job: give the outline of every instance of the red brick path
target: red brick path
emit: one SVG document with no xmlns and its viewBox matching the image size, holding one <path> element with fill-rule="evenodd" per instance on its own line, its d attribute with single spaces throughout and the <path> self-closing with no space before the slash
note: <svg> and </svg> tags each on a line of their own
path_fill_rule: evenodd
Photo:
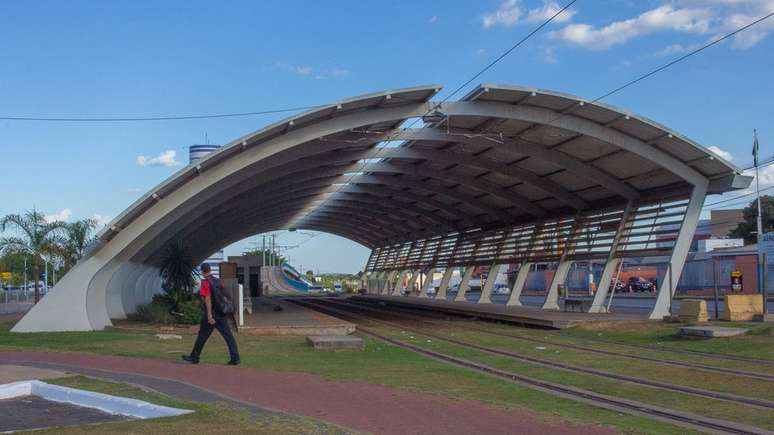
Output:
<svg viewBox="0 0 774 435">
<path fill-rule="evenodd" d="M 172 380 L 196 386 L 239 401 L 248 402 L 260 407 L 315 418 L 360 431 L 382 434 L 566 434 L 603 434 L 614 433 L 613 429 L 594 426 L 578 426 L 548 421 L 539 414 L 524 409 L 510 410 L 491 407 L 475 401 L 453 400 L 436 395 L 410 392 L 378 385 L 355 382 L 330 380 L 310 374 L 276 372 L 269 370 L 203 364 L 196 366 L 162 360 L 97 355 L 84 353 L 0 352 L 0 362 L 54 363 L 126 374 L 136 374 Z"/>
</svg>

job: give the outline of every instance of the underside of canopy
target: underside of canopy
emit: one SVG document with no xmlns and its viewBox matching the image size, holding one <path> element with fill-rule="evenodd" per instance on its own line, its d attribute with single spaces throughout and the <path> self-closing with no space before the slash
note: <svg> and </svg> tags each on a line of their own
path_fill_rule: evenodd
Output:
<svg viewBox="0 0 774 435">
<path fill-rule="evenodd" d="M 132 288 L 142 276 L 150 277 L 165 244 L 183 239 L 199 262 L 221 248 L 253 234 L 282 229 L 310 229 L 340 235 L 375 250 L 394 249 L 419 241 L 438 240 L 557 224 L 581 216 L 587 221 L 633 204 L 643 207 L 687 198 L 697 185 L 711 194 L 748 187 L 751 179 L 708 149 L 650 120 L 595 102 L 556 92 L 515 86 L 481 85 L 459 101 L 432 101 L 441 88 L 433 85 L 371 94 L 342 101 L 294 116 L 235 140 L 209 156 L 186 167 L 140 198 L 102 231 L 86 257 L 29 316 L 71 291 L 84 293 L 88 329 L 105 327 L 112 317 L 123 317 L 148 295 Z"/>
</svg>

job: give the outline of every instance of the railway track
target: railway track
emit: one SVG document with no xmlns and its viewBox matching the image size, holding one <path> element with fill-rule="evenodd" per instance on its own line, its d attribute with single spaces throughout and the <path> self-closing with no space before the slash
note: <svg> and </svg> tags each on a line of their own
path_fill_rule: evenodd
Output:
<svg viewBox="0 0 774 435">
<path fill-rule="evenodd" d="M 415 333 L 469 348 L 554 369 L 560 369 L 572 372 L 600 377 L 677 392 L 714 399 L 740 403 L 765 409 L 774 410 L 774 402 L 746 397 L 733 394 L 710 391 L 692 387 L 672 385 L 668 383 L 630 376 L 553 361 L 546 359 L 529 356 L 513 352 L 490 348 L 466 341 L 450 338 L 400 324 L 371 317 L 367 320 L 378 322 L 393 327 L 412 331 Z M 348 305 L 348 307 L 356 309 L 366 309 L 381 315 L 377 309 Z M 335 304 L 346 305 L 347 302 L 330 300 Z"/>
<path fill-rule="evenodd" d="M 735 434 L 774 434 L 763 429 L 747 425 L 669 409 L 641 402 L 619 398 L 590 391 L 534 378 L 513 372 L 492 367 L 411 344 L 386 336 L 359 324 L 357 331 L 393 345 L 451 364 L 513 382 L 556 395 L 618 412 L 651 418 L 683 427 L 710 433 Z M 305 307 L 336 316 L 348 318 L 355 322 L 372 321 L 378 323 L 387 323 L 381 320 L 368 318 L 359 315 L 307 300 L 294 299 L 293 302 Z M 399 329 L 407 330 L 403 325 L 396 325 Z M 447 341 L 442 336 L 438 338 Z M 431 336 L 423 332 L 422 335 Z"/>
<path fill-rule="evenodd" d="M 728 375 L 738 376 L 774 382 L 774 375 L 762 373 L 757 373 L 735 369 L 731 369 L 703 364 L 692 363 L 618 352 L 599 349 L 583 346 L 563 343 L 501 332 L 493 331 L 471 325 L 465 325 L 466 329 L 492 335 L 506 337 L 535 343 L 548 345 L 594 353 L 625 358 L 642 361 L 689 368 Z M 399 312 L 408 317 L 411 317 L 418 321 L 427 321 L 426 317 L 408 313 L 415 310 L 408 308 L 389 306 L 391 312 Z M 338 302 L 364 307 L 371 305 L 371 304 L 358 301 L 346 301 L 342 300 Z M 621 345 L 614 342 L 603 341 L 603 343 Z M 648 349 L 662 351 L 660 348 Z M 753 364 L 757 362 L 745 361 Z"/>
<path fill-rule="evenodd" d="M 614 340 L 608 340 L 591 337 L 583 337 L 583 340 L 600 343 L 625 347 L 655 351 L 666 353 L 690 355 L 725 360 L 743 362 L 752 364 L 767 365 L 774 366 L 774 360 L 748 357 L 711 352 L 707 352 L 684 349 L 677 349 L 662 347 L 651 345 L 642 345 L 618 342 Z M 406 307 L 400 307 L 401 309 L 417 311 L 417 309 Z M 372 303 L 359 300 L 356 302 Z M 394 308 L 397 305 L 389 305 Z M 428 312 L 431 310 L 422 310 Z M 454 314 L 460 316 L 460 314 Z"/>
</svg>

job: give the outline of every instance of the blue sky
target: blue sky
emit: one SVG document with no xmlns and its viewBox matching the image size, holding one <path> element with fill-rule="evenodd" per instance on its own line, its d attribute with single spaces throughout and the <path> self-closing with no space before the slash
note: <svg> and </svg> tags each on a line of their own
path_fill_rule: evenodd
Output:
<svg viewBox="0 0 774 435">
<path fill-rule="evenodd" d="M 142 116 L 239 112 L 311 105 L 385 89 L 433 83 L 443 84 L 447 94 L 536 26 L 559 3 L 536 0 L 369 2 L 168 2 L 8 2 L 0 12 L 0 116 L 67 117 L 92 116 Z M 1 188 L 0 215 L 35 208 L 70 219 L 116 216 L 137 197 L 181 167 L 174 162 L 187 163 L 187 146 L 203 142 L 206 133 L 211 143 L 224 143 L 287 115 L 223 119 L 130 123 L 59 123 L 0 121 Z M 676 0 L 672 1 L 580 0 L 570 10 L 476 81 L 541 87 L 593 98 L 702 44 L 774 10 L 774 0 Z M 774 62 L 774 17 L 751 30 L 616 95 L 605 101 L 661 122 L 707 146 L 716 146 L 741 166 L 749 164 L 753 128 L 759 129 L 762 156 L 774 154 L 774 84 L 770 81 Z M 321 234 L 290 253 L 295 263 L 323 271 L 356 271 L 363 266 L 368 250 L 337 237 Z M 294 245 L 308 236 L 284 234 L 283 244 Z M 761 181 L 774 185 L 774 171 L 765 171 Z M 241 252 L 247 241 L 227 249 L 227 255 Z"/>
</svg>

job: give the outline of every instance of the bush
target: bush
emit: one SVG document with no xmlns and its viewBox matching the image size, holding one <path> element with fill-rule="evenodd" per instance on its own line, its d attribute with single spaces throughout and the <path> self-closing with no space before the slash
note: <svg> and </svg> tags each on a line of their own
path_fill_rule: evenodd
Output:
<svg viewBox="0 0 774 435">
<path fill-rule="evenodd" d="M 166 304 L 154 297 L 153 301 L 147 304 L 139 305 L 134 314 L 128 316 L 130 320 L 139 321 L 149 323 L 156 323 L 169 324 L 174 323 L 175 319 L 170 313 L 170 309 Z"/>
<path fill-rule="evenodd" d="M 184 324 L 199 324 L 201 320 L 202 316 L 202 311 L 200 303 L 193 301 L 188 301 L 180 304 L 180 312 L 176 313 L 176 317 L 177 323 Z"/>
</svg>

